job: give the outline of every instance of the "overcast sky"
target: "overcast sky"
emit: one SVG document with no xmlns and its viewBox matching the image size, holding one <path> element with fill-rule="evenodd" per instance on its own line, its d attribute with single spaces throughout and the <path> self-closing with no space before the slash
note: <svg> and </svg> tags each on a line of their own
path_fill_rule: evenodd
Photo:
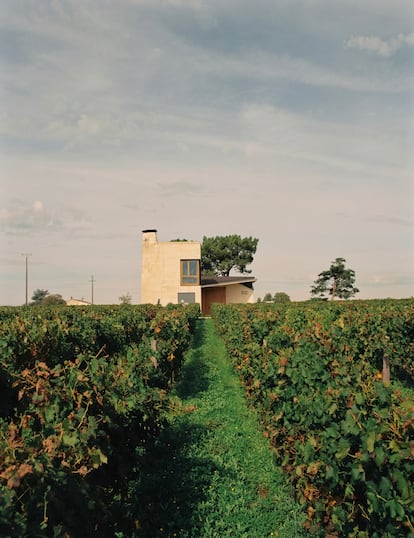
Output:
<svg viewBox="0 0 414 538">
<path fill-rule="evenodd" d="M 414 291 L 414 3 L 410 0 L 110 0 L 0 0 L 0 163 L 1 185 L 0 216 L 0 304 L 22 305 L 25 299 L 25 253 L 29 256 L 29 299 L 36 288 L 90 300 L 93 274 L 95 303 L 118 303 L 121 295 L 130 292 L 134 304 L 140 301 L 141 230 L 156 227 L 160 241 L 181 238 L 200 240 L 205 236 L 236 234 L 260 238 L 251 273 L 257 278 L 256 297 L 284 290 L 294 300 L 309 300 L 312 281 L 338 257 L 346 258 L 346 266 L 354 270 L 360 298 L 412 297 Z"/>
</svg>

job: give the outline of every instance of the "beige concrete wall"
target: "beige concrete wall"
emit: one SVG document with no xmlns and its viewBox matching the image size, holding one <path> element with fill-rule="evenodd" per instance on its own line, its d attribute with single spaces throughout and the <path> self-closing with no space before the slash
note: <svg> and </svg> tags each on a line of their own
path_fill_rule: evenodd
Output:
<svg viewBox="0 0 414 538">
<path fill-rule="evenodd" d="M 239 303 L 254 303 L 254 290 L 248 287 L 241 284 L 233 284 L 235 285 L 230 285 L 226 287 L 226 304 Z"/>
<path fill-rule="evenodd" d="M 165 305 L 169 303 L 177 304 L 178 300 L 178 293 L 195 293 L 195 302 L 201 304 L 201 287 L 189 285 L 183 286 L 180 285 L 180 259 L 201 259 L 201 246 L 200 242 L 158 242 L 156 231 L 143 232 L 142 239 L 142 260 L 141 283 L 141 303 L 148 303 Z"/>
</svg>

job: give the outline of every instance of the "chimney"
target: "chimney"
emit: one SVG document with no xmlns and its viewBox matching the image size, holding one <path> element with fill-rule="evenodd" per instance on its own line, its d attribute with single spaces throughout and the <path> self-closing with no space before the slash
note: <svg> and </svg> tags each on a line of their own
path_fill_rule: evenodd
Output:
<svg viewBox="0 0 414 538">
<path fill-rule="evenodd" d="M 147 229 L 142 231 L 142 239 L 144 243 L 157 243 L 157 230 L 155 229 Z"/>
</svg>

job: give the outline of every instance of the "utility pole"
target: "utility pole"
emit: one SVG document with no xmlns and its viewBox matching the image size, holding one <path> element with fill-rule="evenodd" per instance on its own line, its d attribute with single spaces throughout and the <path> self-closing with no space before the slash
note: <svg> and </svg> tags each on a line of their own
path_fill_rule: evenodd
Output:
<svg viewBox="0 0 414 538">
<path fill-rule="evenodd" d="M 32 255 L 29 253 L 21 253 L 23 254 L 21 255 L 25 257 L 25 304 L 27 307 L 28 303 L 28 258 Z"/>
<path fill-rule="evenodd" d="M 93 306 L 94 302 L 94 284 L 95 280 L 93 275 L 92 274 L 91 279 L 89 282 L 91 282 L 91 303 Z"/>
</svg>

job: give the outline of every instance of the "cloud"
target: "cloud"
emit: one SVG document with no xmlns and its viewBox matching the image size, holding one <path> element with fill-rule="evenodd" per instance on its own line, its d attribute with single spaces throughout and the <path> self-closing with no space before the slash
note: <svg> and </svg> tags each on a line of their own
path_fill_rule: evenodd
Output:
<svg viewBox="0 0 414 538">
<path fill-rule="evenodd" d="M 414 282 L 414 277 L 411 275 L 405 274 L 375 274 L 368 279 L 364 281 L 364 285 L 393 286 L 412 286 Z"/>
<path fill-rule="evenodd" d="M 203 185 L 198 184 L 186 181 L 177 181 L 172 183 L 160 182 L 157 184 L 162 193 L 163 196 L 179 196 L 186 195 L 197 194 L 204 191 Z"/>
<path fill-rule="evenodd" d="M 40 201 L 38 200 L 33 203 L 32 207 L 35 212 L 40 213 L 42 212 L 44 208 L 43 207 L 43 203 Z"/>
<path fill-rule="evenodd" d="M 279 107 L 267 105 L 247 105 L 240 112 L 240 123 L 242 135 L 241 145 L 244 140 L 244 150 L 246 157 L 260 159 L 269 156 L 288 159 L 297 166 L 299 162 L 313 164 L 339 170 L 366 175 L 378 178 L 386 177 L 391 170 L 399 170 L 400 179 L 405 181 L 411 175 L 396 163 L 404 163 L 404 155 L 397 132 L 389 133 L 384 132 L 379 139 L 375 125 L 354 123 L 350 125 L 345 121 L 330 121 L 306 114 L 299 114 Z"/>
<path fill-rule="evenodd" d="M 346 43 L 347 48 L 354 48 L 371 51 L 383 57 L 387 58 L 393 56 L 399 49 L 405 45 L 414 46 L 414 33 L 406 34 L 401 33 L 387 40 L 384 40 L 377 36 L 352 36 Z"/>
<path fill-rule="evenodd" d="M 167 6 L 171 6 L 177 8 L 188 8 L 198 10 L 202 8 L 203 6 L 203 1 L 201 0 L 165 0 L 165 2 Z"/>
<path fill-rule="evenodd" d="M 235 233 L 260 236 L 260 250 L 253 269 L 260 287 L 292 281 L 289 291 L 292 297 L 308 296 L 310 284 L 333 252 L 358 260 L 365 255 L 367 280 L 376 273 L 399 271 L 408 265 L 403 258 L 412 248 L 411 102 L 414 77 L 404 53 L 393 61 L 382 60 L 412 49 L 413 37 L 408 14 L 412 0 L 368 0 L 364 3 L 346 0 L 282 0 L 278 2 L 237 0 L 121 0 L 115 3 L 101 0 L 63 0 L 46 2 L 3 0 L 0 52 L 3 109 L 0 114 L 2 192 L 0 219 L 5 255 L 18 257 L 29 248 L 35 258 L 52 264 L 47 287 L 60 289 L 54 282 L 68 265 L 87 275 L 95 274 L 104 300 L 116 301 L 120 294 L 137 286 L 137 230 L 153 227 L 165 232 L 166 238 L 195 236 Z M 7 287 L 1 294 L 4 300 L 14 301 L 8 280 L 2 279 Z M 132 285 L 120 278 L 120 271 L 130 271 Z M 304 276 L 296 275 L 296 267 L 303 268 Z"/>
<path fill-rule="evenodd" d="M 45 140 L 60 140 L 64 143 L 66 148 L 88 147 L 92 143 L 96 143 L 99 135 L 98 143 L 102 143 L 103 138 L 111 138 L 106 127 L 106 120 L 97 118 L 85 113 L 81 113 L 78 115 L 61 114 L 59 118 L 55 118 L 38 134 Z"/>
<path fill-rule="evenodd" d="M 0 225 L 3 230 L 10 233 L 25 233 L 29 230 L 38 229 L 45 229 L 54 225 L 59 222 L 53 219 L 51 214 L 45 211 L 42 202 L 38 200 L 29 205 L 29 206 L 17 201 L 9 209 L 3 208 L 0 211 Z"/>
<path fill-rule="evenodd" d="M 399 217 L 395 217 L 382 215 L 378 215 L 365 220 L 372 222 L 395 225 L 406 227 L 414 227 L 414 220 L 412 219 L 407 219 Z"/>
<path fill-rule="evenodd" d="M 75 208 L 62 207 L 54 209 L 45 208 L 43 202 L 39 200 L 35 200 L 32 204 L 28 204 L 20 200 L 15 200 L 8 208 L 0 208 L 0 230 L 7 235 L 22 235 L 55 232 L 66 232 L 71 233 L 85 229 L 81 223 L 87 220 L 81 211 Z"/>
<path fill-rule="evenodd" d="M 24 49 L 28 60 L 25 65 L 10 62 L 4 71 L 5 107 L 1 130 L 12 149 L 20 144 L 36 153 L 56 150 L 80 156 L 94 150 L 108 160 L 112 153 L 121 154 L 131 148 L 142 154 L 156 150 L 180 153 L 191 152 L 195 144 L 209 148 L 220 145 L 226 151 L 237 137 L 237 111 L 247 103 L 270 101 L 274 103 L 280 94 L 296 87 L 288 106 L 292 109 L 300 93 L 306 101 L 320 89 L 335 91 L 399 92 L 412 88 L 412 77 L 404 71 L 391 73 L 389 68 L 366 75 L 366 71 L 342 62 L 331 65 L 325 55 L 313 54 L 302 44 L 315 39 L 317 29 L 313 28 L 311 38 L 303 33 L 300 23 L 290 15 L 287 21 L 297 34 L 296 40 L 274 37 L 285 19 L 277 21 L 277 11 L 270 11 L 270 21 L 275 20 L 276 30 L 268 21 L 262 38 L 260 32 L 265 16 L 246 17 L 245 7 L 232 18 L 227 17 L 227 8 L 211 3 L 208 8 L 196 0 L 161 0 L 157 2 L 124 0 L 121 4 L 129 10 L 116 8 L 110 3 L 54 2 L 40 9 L 34 2 L 25 10 L 17 6 L 9 9 L 5 17 L 9 29 Z M 198 8 L 209 11 L 218 24 L 212 29 L 204 27 L 197 16 L 180 8 Z M 339 48 L 343 56 L 342 37 L 322 44 L 331 50 Z M 253 139 L 246 152 L 261 152 Z M 413 34 L 399 34 L 404 41 L 410 42 Z M 245 38 L 247 23 L 254 37 Z M 292 40 L 292 49 L 286 47 Z"/>
</svg>

